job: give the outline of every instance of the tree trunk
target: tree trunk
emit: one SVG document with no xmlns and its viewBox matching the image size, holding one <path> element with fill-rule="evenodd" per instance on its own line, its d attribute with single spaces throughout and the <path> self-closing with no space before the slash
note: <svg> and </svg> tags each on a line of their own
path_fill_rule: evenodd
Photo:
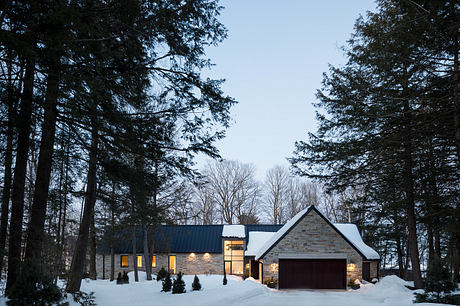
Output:
<svg viewBox="0 0 460 306">
<path fill-rule="evenodd" d="M 454 72 L 453 70 L 454 75 L 453 80 L 454 78 L 453 86 L 454 114 L 455 130 L 455 134 L 457 154 L 457 165 L 460 170 L 460 100 L 459 89 L 460 85 L 459 74 L 459 53 L 458 42 L 454 51 Z"/>
<path fill-rule="evenodd" d="M 404 278 L 404 272 L 403 255 L 401 243 L 401 238 L 399 234 L 396 239 L 397 252 L 398 260 L 398 264 L 399 276 L 400 278 Z"/>
<path fill-rule="evenodd" d="M 91 145 L 89 155 L 89 165 L 87 179 L 87 186 L 83 214 L 81 220 L 78 237 L 76 243 L 72 261 L 70 274 L 66 289 L 67 292 L 74 293 L 80 290 L 81 282 L 84 271 L 88 242 L 90 222 L 96 199 L 96 182 L 98 139 L 97 117 L 95 108 L 94 111 L 92 120 L 91 141 Z"/>
<path fill-rule="evenodd" d="M 151 266 L 152 262 L 152 258 L 150 252 L 149 254 L 148 235 L 148 230 L 147 228 L 143 228 L 143 245 L 145 264 L 145 268 L 146 276 L 147 280 L 152 280 L 152 274 L 151 276 L 152 270 Z"/>
<path fill-rule="evenodd" d="M 53 157 L 57 112 L 57 103 L 59 87 L 59 83 L 60 61 L 59 57 L 55 57 L 49 69 L 47 80 L 47 87 L 44 111 L 44 119 L 42 127 L 41 143 L 37 170 L 36 175 L 34 194 L 31 212 L 31 218 L 28 226 L 28 230 L 25 257 L 24 261 L 29 265 L 34 264 L 41 265 L 41 259 L 42 244 L 44 237 L 44 226 L 52 165 L 52 155 Z"/>
<path fill-rule="evenodd" d="M 0 224 L 0 273 L 3 268 L 3 261 L 5 254 L 5 249 L 7 232 L 9 209 L 9 204 L 11 191 L 12 175 L 13 144 L 14 132 L 14 122 L 15 114 L 13 98 L 13 88 L 11 77 L 11 69 L 8 64 L 9 69 L 8 82 L 7 86 L 8 116 L 6 139 L 5 161 L 4 168 L 4 184 L 2 192 L 1 217 Z"/>
<path fill-rule="evenodd" d="M 139 280 L 138 274 L 137 259 L 137 254 L 136 235 L 136 226 L 133 226 L 131 230 L 132 246 L 132 253 L 134 272 L 135 282 L 138 282 Z"/>
<path fill-rule="evenodd" d="M 20 119 L 17 125 L 18 133 L 18 137 L 16 158 L 11 199 L 12 204 L 11 211 L 9 245 L 8 262 L 8 277 L 6 287 L 7 292 L 10 290 L 16 281 L 20 271 L 21 254 L 22 229 L 24 206 L 24 190 L 26 174 L 27 162 L 29 147 L 29 142 L 31 127 L 31 122 L 32 104 L 34 83 L 35 65 L 34 61 L 28 60 L 26 68 L 23 92 L 21 102 L 19 117 Z"/>
<path fill-rule="evenodd" d="M 90 231 L 90 242 L 89 240 L 90 246 L 90 251 L 89 249 L 90 256 L 89 261 L 90 259 L 89 266 L 89 278 L 93 280 L 97 280 L 96 263 L 96 240 L 95 223 L 94 208 L 93 211 L 91 218 Z"/>
<path fill-rule="evenodd" d="M 457 234 L 455 238 L 455 248 L 454 253 L 453 274 L 453 278 L 455 282 L 459 283 L 460 281 L 460 235 Z"/>
</svg>

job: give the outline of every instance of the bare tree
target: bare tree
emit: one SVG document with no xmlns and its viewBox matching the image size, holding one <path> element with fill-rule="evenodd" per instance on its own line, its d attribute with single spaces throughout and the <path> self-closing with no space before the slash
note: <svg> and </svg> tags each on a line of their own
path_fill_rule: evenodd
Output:
<svg viewBox="0 0 460 306">
<path fill-rule="evenodd" d="M 192 208 L 197 219 L 194 220 L 195 224 L 213 224 L 216 220 L 217 216 L 216 215 L 216 206 L 211 192 L 207 184 L 201 184 L 195 188 L 194 195 L 193 207 Z"/>
<path fill-rule="evenodd" d="M 204 171 L 204 175 L 208 181 L 206 185 L 219 212 L 222 221 L 226 223 L 231 224 L 238 221 L 242 215 L 255 214 L 259 202 L 260 192 L 260 188 L 258 183 L 255 179 L 255 169 L 253 165 L 249 164 L 244 164 L 238 161 L 221 160 L 223 161 L 210 161 L 207 165 Z"/>
<path fill-rule="evenodd" d="M 268 171 L 265 179 L 266 197 L 266 210 L 268 214 L 270 220 L 275 224 L 281 224 L 285 221 L 287 216 L 286 213 L 287 207 L 289 179 L 290 179 L 288 170 L 284 167 L 280 166 L 276 166 Z"/>
</svg>

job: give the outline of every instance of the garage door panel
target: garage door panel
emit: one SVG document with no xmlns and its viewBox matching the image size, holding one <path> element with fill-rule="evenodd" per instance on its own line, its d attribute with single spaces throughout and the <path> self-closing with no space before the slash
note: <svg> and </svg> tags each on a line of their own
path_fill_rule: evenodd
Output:
<svg viewBox="0 0 460 306">
<path fill-rule="evenodd" d="M 323 289 L 345 289 L 346 283 L 346 259 L 279 259 L 279 288 L 300 288 Z"/>
</svg>

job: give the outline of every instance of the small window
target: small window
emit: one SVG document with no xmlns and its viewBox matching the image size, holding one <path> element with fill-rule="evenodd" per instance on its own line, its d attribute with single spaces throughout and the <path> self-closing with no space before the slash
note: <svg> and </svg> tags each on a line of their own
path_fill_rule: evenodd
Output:
<svg viewBox="0 0 460 306">
<path fill-rule="evenodd" d="M 176 274 L 176 256 L 174 255 L 170 255 L 169 258 L 169 268 L 170 274 Z"/>
<path fill-rule="evenodd" d="M 121 255 L 121 261 L 120 259 L 121 265 L 121 267 L 128 267 L 129 265 L 128 255 Z"/>
<path fill-rule="evenodd" d="M 137 258 L 137 267 L 142 267 L 143 260 L 142 259 L 142 255 L 138 255 Z"/>
<path fill-rule="evenodd" d="M 156 257 L 154 254 L 152 257 L 152 268 L 155 268 L 156 266 Z"/>
</svg>

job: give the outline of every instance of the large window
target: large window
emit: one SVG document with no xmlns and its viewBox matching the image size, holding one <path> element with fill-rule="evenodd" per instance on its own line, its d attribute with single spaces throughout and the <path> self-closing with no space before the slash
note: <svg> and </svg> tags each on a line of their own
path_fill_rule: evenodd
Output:
<svg viewBox="0 0 460 306">
<path fill-rule="evenodd" d="M 128 255 L 121 255 L 120 264 L 121 262 L 121 267 L 128 267 L 129 265 L 129 259 Z"/>
<path fill-rule="evenodd" d="M 142 267 L 143 265 L 142 255 L 138 255 L 137 258 L 137 267 Z"/>
<path fill-rule="evenodd" d="M 156 255 L 153 255 L 152 258 L 152 268 L 155 268 L 156 266 Z"/>
<path fill-rule="evenodd" d="M 243 241 L 235 241 L 226 240 L 224 243 L 224 252 L 225 272 L 228 274 L 233 274 L 242 275 L 244 266 L 243 264 L 244 258 L 244 245 Z"/>
<path fill-rule="evenodd" d="M 170 274 L 176 274 L 176 256 L 174 255 L 170 255 L 169 258 L 169 268 Z"/>
</svg>

